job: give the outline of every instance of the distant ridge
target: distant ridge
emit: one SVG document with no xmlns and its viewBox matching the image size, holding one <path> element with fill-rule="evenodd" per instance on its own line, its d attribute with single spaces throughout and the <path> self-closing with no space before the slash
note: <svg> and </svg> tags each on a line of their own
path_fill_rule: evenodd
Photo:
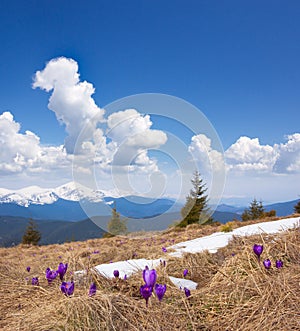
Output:
<svg viewBox="0 0 300 331">
<path fill-rule="evenodd" d="M 69 241 L 79 241 L 102 237 L 105 231 L 100 228 L 89 219 L 87 219 L 77 222 L 53 221 L 46 221 L 34 220 L 38 226 L 38 229 L 41 233 L 41 239 L 40 244 L 44 245 L 62 243 Z M 0 216 L 0 246 L 8 247 L 13 245 L 17 245 L 21 242 L 23 234 L 29 221 L 28 218 L 18 218 L 6 216 Z"/>
</svg>

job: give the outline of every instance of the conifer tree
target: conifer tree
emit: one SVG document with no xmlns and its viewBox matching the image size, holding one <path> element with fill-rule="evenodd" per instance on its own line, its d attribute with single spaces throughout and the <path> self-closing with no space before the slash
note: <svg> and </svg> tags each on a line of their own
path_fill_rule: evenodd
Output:
<svg viewBox="0 0 300 331">
<path fill-rule="evenodd" d="M 22 238 L 22 243 L 24 244 L 28 244 L 37 245 L 41 238 L 41 235 L 39 231 L 38 230 L 37 224 L 32 220 L 30 220 L 28 224 L 24 234 Z"/>
<path fill-rule="evenodd" d="M 120 215 L 117 211 L 116 209 L 116 205 L 114 203 L 114 208 L 112 208 L 112 215 L 110 220 L 107 225 L 107 228 L 110 233 L 114 235 L 125 234 L 127 231 L 127 227 L 124 220 L 121 220 Z"/>
<path fill-rule="evenodd" d="M 258 202 L 255 197 L 251 203 L 250 202 L 250 206 L 247 210 L 246 208 L 241 216 L 243 221 L 254 220 L 262 218 L 266 215 L 264 211 L 264 208 L 261 201 L 259 202 Z"/>
<path fill-rule="evenodd" d="M 183 220 L 176 226 L 184 227 L 190 224 L 197 223 L 202 224 L 214 221 L 209 214 L 208 203 L 208 197 L 205 193 L 207 189 L 204 184 L 199 172 L 195 171 L 191 180 L 193 188 L 190 190 L 190 194 L 186 198 L 186 203 L 182 209 L 181 213 Z"/>
</svg>

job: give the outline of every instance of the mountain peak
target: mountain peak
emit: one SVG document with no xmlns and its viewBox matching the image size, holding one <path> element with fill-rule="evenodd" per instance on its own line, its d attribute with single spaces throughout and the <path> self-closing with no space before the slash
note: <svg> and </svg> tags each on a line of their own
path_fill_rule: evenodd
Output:
<svg viewBox="0 0 300 331">
<path fill-rule="evenodd" d="M 0 203 L 15 203 L 19 205 L 27 207 L 31 204 L 51 204 L 60 199 L 71 201 L 90 200 L 88 201 L 96 202 L 103 201 L 104 196 L 110 196 L 117 197 L 118 195 L 114 191 L 94 190 L 74 182 L 69 182 L 55 188 L 42 188 L 38 186 L 31 186 L 20 189 L 14 190 L 4 189 L 0 188 Z"/>
</svg>

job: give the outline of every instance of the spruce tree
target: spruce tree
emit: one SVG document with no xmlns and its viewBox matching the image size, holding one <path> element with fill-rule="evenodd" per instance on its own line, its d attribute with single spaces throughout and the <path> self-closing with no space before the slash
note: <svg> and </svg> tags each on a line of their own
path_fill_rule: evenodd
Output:
<svg viewBox="0 0 300 331">
<path fill-rule="evenodd" d="M 208 206 L 208 197 L 205 193 L 207 189 L 204 184 L 199 172 L 195 171 L 191 180 L 192 186 L 193 186 L 189 194 L 186 198 L 186 203 L 182 209 L 181 213 L 183 220 L 176 226 L 184 227 L 190 224 L 197 223 L 202 224 L 214 221 L 211 216 L 210 218 Z"/>
<path fill-rule="evenodd" d="M 266 215 L 264 211 L 264 208 L 261 201 L 259 202 L 254 198 L 252 202 L 251 201 L 250 206 L 247 210 L 246 208 L 241 216 L 243 221 L 254 220 L 262 218 Z"/>
<path fill-rule="evenodd" d="M 107 228 L 110 233 L 114 235 L 124 234 L 127 232 L 127 228 L 124 220 L 121 220 L 120 215 L 117 211 L 116 209 L 116 205 L 114 203 L 114 208 L 112 208 L 112 215 L 110 220 L 107 225 Z"/>
<path fill-rule="evenodd" d="M 39 231 L 38 230 L 37 224 L 32 220 L 30 220 L 28 224 L 24 234 L 22 238 L 22 243 L 24 244 L 28 244 L 37 245 L 41 238 L 41 235 Z"/>
</svg>

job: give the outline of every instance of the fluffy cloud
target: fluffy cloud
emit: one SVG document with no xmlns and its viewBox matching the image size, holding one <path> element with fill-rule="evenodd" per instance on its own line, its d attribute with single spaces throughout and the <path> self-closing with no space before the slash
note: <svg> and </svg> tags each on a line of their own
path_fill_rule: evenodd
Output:
<svg viewBox="0 0 300 331">
<path fill-rule="evenodd" d="M 167 136 L 161 131 L 151 129 L 152 124 L 149 115 L 142 115 L 132 108 L 111 114 L 106 120 L 104 117 L 105 111 L 97 106 L 92 96 L 95 90 L 92 84 L 85 81 L 81 82 L 76 61 L 62 57 L 49 61 L 42 71 L 37 71 L 34 78 L 33 88 L 40 88 L 48 92 L 52 91 L 48 106 L 56 115 L 57 119 L 64 124 L 68 135 L 65 141 L 65 147 L 68 154 L 76 155 L 76 162 L 75 167 L 82 170 L 94 163 L 103 170 L 108 170 L 112 165 L 123 167 L 123 171 L 145 170 L 153 172 L 157 170 L 156 161 L 150 159 L 146 149 L 157 148 L 166 142 Z M 103 133 L 103 123 L 107 124 L 107 133 Z M 102 129 L 98 126 L 102 122 Z"/>
<path fill-rule="evenodd" d="M 49 101 L 48 108 L 54 112 L 58 120 L 65 125 L 68 136 L 65 141 L 65 146 L 68 153 L 73 154 L 75 151 L 76 142 L 78 147 L 78 152 L 81 152 L 81 143 L 93 139 L 95 134 L 97 123 L 103 121 L 104 110 L 99 108 L 92 97 L 95 91 L 93 85 L 85 81 L 80 83 L 77 62 L 72 59 L 61 57 L 50 61 L 42 71 L 37 71 L 34 78 L 33 88 L 40 88 L 48 92 L 53 91 Z M 80 142 L 78 140 L 80 136 Z"/>
<path fill-rule="evenodd" d="M 200 165 L 201 168 L 201 172 L 208 172 L 215 173 L 224 170 L 225 163 L 224 162 L 224 158 L 222 153 L 218 151 L 213 149 L 211 145 L 211 139 L 203 134 L 200 134 L 193 136 L 191 140 L 191 144 L 189 145 L 188 150 L 194 157 Z"/>
<path fill-rule="evenodd" d="M 149 115 L 142 115 L 134 109 L 128 109 L 126 110 L 117 112 L 110 115 L 107 122 L 108 126 L 108 137 L 116 143 L 113 161 L 113 165 L 137 165 L 144 168 L 149 166 L 149 170 L 153 171 L 157 170 L 155 160 L 150 159 L 147 154 L 147 149 L 155 149 L 166 143 L 167 139 L 167 135 L 161 131 L 151 129 L 152 123 Z"/>
<path fill-rule="evenodd" d="M 230 171 L 250 171 L 258 174 L 260 173 L 279 174 L 300 173 L 300 134 L 298 133 L 287 136 L 287 143 L 275 144 L 274 146 L 266 145 L 261 145 L 258 138 L 240 137 L 225 153 L 226 162 Z"/>
<path fill-rule="evenodd" d="M 25 163 L 34 161 L 39 150 L 39 138 L 35 134 L 30 131 L 27 131 L 23 134 L 19 133 L 20 125 L 14 121 L 13 115 L 9 112 L 4 112 L 0 117 L 0 142 L 1 146 L 0 153 L 0 170 L 3 172 L 17 172 L 21 171 Z"/>
<path fill-rule="evenodd" d="M 60 169 L 64 167 L 70 168 L 71 163 L 63 147 L 61 146 L 51 147 L 45 146 L 41 146 L 39 137 L 30 131 L 25 131 L 24 134 L 20 132 L 21 125 L 15 121 L 11 112 L 4 112 L 0 117 L 0 174 L 2 175 L 17 174 L 23 172 L 30 174 L 45 172 L 55 169 Z"/>
<path fill-rule="evenodd" d="M 239 138 L 236 142 L 227 149 L 225 153 L 226 162 L 230 170 L 249 171 L 272 171 L 273 166 L 276 159 L 279 156 L 272 146 L 266 145 L 260 145 L 258 138 L 252 139 L 244 136 Z"/>
<path fill-rule="evenodd" d="M 298 133 L 287 136 L 287 142 L 283 144 L 277 144 L 273 147 L 277 151 L 278 157 L 274 165 L 274 171 L 278 173 L 300 173 L 300 134 Z"/>
</svg>

